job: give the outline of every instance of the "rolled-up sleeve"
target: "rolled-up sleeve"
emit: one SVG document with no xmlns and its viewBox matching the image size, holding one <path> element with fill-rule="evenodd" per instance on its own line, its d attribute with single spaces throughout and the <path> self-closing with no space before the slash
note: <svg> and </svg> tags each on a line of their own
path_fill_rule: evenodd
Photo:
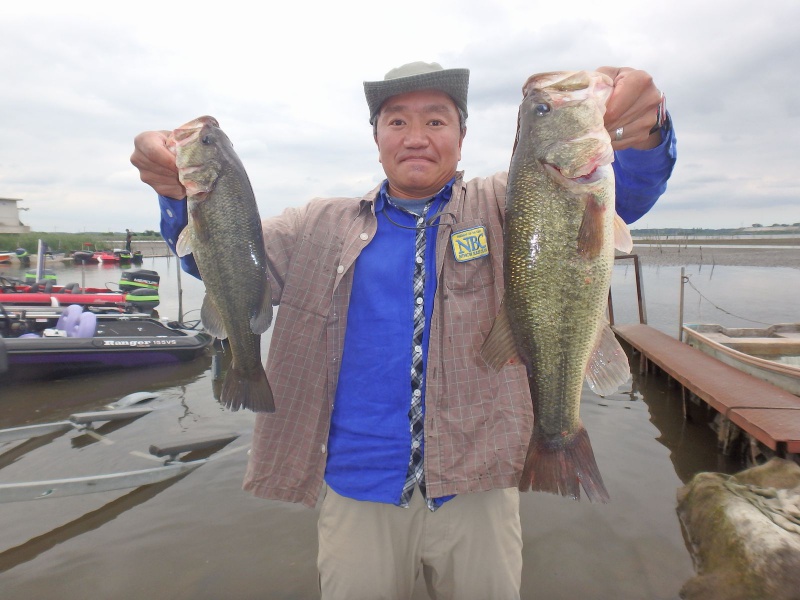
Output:
<svg viewBox="0 0 800 600">
<path fill-rule="evenodd" d="M 160 231 L 163 238 L 173 252 L 177 255 L 176 248 L 178 237 L 188 223 L 187 203 L 185 199 L 178 200 L 160 195 L 158 196 L 161 213 Z M 194 258 L 191 254 L 181 258 L 181 264 L 183 270 L 201 280 L 200 273 Z"/>
<path fill-rule="evenodd" d="M 646 150 L 628 149 L 616 152 L 613 164 L 616 180 L 616 211 L 626 223 L 633 223 L 649 211 L 665 191 L 676 161 L 677 154 L 675 132 L 670 118 L 666 127 L 662 127 L 662 143 L 653 149 Z"/>
</svg>

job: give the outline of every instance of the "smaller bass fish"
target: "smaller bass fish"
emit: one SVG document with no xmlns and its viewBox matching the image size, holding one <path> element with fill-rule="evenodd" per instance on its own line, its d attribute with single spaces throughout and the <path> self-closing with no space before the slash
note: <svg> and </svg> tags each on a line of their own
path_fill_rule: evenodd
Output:
<svg viewBox="0 0 800 600">
<path fill-rule="evenodd" d="M 179 237 L 176 250 L 179 256 L 193 254 L 207 291 L 201 311 L 201 321 L 208 332 L 220 339 L 227 339 L 232 353 L 232 362 L 221 389 L 220 402 L 231 410 L 245 408 L 258 412 L 271 412 L 275 410 L 273 395 L 261 360 L 260 337 L 269 328 L 272 318 L 272 304 L 261 221 L 249 178 L 229 139 L 213 117 L 203 116 L 173 131 L 170 144 L 175 152 L 180 181 L 186 189 L 189 215 L 188 224 Z"/>
</svg>

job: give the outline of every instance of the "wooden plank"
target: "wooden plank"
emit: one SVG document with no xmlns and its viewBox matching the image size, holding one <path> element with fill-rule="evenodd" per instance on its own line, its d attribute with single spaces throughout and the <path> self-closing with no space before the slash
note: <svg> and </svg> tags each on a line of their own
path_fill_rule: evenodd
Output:
<svg viewBox="0 0 800 600">
<path fill-rule="evenodd" d="M 646 325 L 633 324 L 613 326 L 615 333 L 686 388 L 768 447 L 774 449 L 784 443 L 788 452 L 795 452 L 799 449 L 800 419 L 800 398 L 784 390 L 723 363 L 684 343 Z"/>
<path fill-rule="evenodd" d="M 735 409 L 729 412 L 729 417 L 732 422 L 744 429 L 757 429 L 776 441 L 786 444 L 786 451 L 796 453 L 800 452 L 800 407 L 796 408 L 755 408 Z M 777 443 L 773 446 L 767 446 L 777 451 Z"/>
</svg>

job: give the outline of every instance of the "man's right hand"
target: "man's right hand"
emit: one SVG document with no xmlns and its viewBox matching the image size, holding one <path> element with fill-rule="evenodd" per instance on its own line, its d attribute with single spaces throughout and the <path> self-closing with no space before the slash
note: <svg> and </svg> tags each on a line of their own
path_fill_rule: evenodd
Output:
<svg viewBox="0 0 800 600">
<path fill-rule="evenodd" d="M 130 158 L 131 162 L 140 172 L 140 180 L 149 185 L 160 195 L 175 199 L 181 199 L 186 197 L 186 191 L 179 181 L 175 155 L 167 146 L 170 131 L 150 131 L 141 133 L 135 137 L 134 142 L 135 149 Z"/>
</svg>

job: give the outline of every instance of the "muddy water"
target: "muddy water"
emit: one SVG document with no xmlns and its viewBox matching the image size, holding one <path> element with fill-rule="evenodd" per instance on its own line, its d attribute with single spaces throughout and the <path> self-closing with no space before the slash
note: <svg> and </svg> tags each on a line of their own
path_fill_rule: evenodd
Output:
<svg viewBox="0 0 800 600">
<path fill-rule="evenodd" d="M 211 358 L 206 357 L 177 368 L 144 370 L 0 388 L 0 428 L 60 420 L 75 412 L 95 410 L 133 391 L 157 391 L 152 414 L 123 424 L 103 425 L 93 434 L 75 431 L 37 441 L 0 446 L 0 484 L 146 468 L 158 465 L 146 456 L 149 444 L 231 432 L 241 437 L 213 455 L 206 464 L 179 480 L 132 490 L 0 505 L 0 595 L 4 598 L 118 599 L 137 598 L 202 599 L 316 599 L 316 511 L 297 506 L 256 499 L 240 490 L 253 421 L 251 413 L 222 411 L 212 396 Z M 675 512 L 675 491 L 695 473 L 706 470 L 733 472 L 741 467 L 718 454 L 713 433 L 704 423 L 682 421 L 679 391 L 657 378 L 636 376 L 625 390 L 603 400 L 586 391 L 582 411 L 612 502 L 601 506 L 540 494 L 524 494 L 521 505 L 524 545 L 523 599 L 673 599 L 694 570 Z M 719 268 L 714 272 L 692 269 L 693 281 L 709 300 L 688 300 L 687 305 L 706 322 L 723 322 L 735 318 L 710 306 L 712 300 L 730 313 L 772 321 L 796 321 L 800 270 Z M 644 269 L 649 321 L 676 336 L 680 268 Z M 174 318 L 179 313 L 175 262 L 148 258 L 143 266 L 161 274 L 161 315 Z M 615 310 L 618 323 L 636 319 L 631 270 L 618 266 L 614 276 Z M 120 268 L 88 266 L 83 270 L 56 266 L 59 284 L 84 278 L 88 286 L 119 281 Z M 203 287 L 184 273 L 182 279 L 184 320 L 196 319 Z M 772 292 L 769 308 L 763 301 L 764 288 Z M 414 599 L 428 598 L 420 585 Z M 761 286 L 761 292 L 751 297 L 754 286 Z"/>
</svg>

